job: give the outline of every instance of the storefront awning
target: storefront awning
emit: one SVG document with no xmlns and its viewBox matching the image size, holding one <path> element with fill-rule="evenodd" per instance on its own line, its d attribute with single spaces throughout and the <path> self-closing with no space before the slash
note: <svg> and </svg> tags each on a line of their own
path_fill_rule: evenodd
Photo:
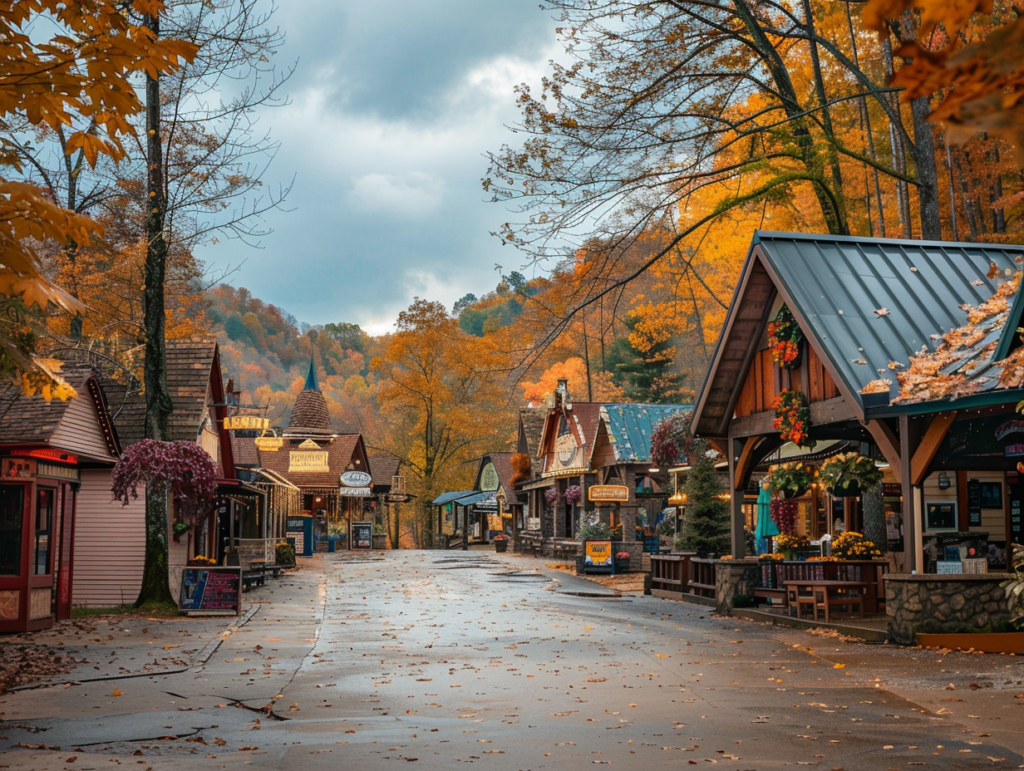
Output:
<svg viewBox="0 0 1024 771">
<path fill-rule="evenodd" d="M 469 490 L 465 490 L 461 491 L 453 491 L 444 493 L 437 498 L 431 503 L 434 505 L 443 505 L 455 501 L 460 498 L 474 494 L 475 491 Z"/>
<path fill-rule="evenodd" d="M 252 497 L 263 497 L 266 493 L 262 490 L 238 480 L 219 479 L 217 489 L 218 495 L 228 495 Z"/>
<path fill-rule="evenodd" d="M 495 497 L 495 491 L 481 491 L 469 490 L 467 491 L 457 491 L 445 493 L 440 496 L 433 501 L 433 505 L 444 505 L 450 503 L 454 503 L 461 506 L 467 506 Z"/>
</svg>

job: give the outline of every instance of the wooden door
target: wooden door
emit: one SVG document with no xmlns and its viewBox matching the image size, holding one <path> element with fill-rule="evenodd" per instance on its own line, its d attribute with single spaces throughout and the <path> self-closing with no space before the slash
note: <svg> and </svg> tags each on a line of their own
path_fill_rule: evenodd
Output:
<svg viewBox="0 0 1024 771">
<path fill-rule="evenodd" d="M 71 618 L 73 596 L 72 588 L 73 566 L 73 549 L 77 491 L 73 485 L 63 484 L 61 499 L 60 536 L 57 555 L 56 581 L 55 615 L 58 620 Z"/>
</svg>

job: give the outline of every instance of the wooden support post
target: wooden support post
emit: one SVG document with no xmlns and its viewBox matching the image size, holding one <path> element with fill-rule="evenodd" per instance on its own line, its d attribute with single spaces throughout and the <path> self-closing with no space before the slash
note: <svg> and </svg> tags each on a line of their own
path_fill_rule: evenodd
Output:
<svg viewBox="0 0 1024 771">
<path fill-rule="evenodd" d="M 900 439 L 895 436 L 888 424 L 881 420 L 870 420 L 863 424 L 869 432 L 888 463 L 896 479 L 902 481 L 904 464 L 900 448 Z"/>
<path fill-rule="evenodd" d="M 733 559 L 742 559 L 745 555 L 744 521 L 742 503 L 743 505 L 743 489 L 737 489 L 738 479 L 737 466 L 744 449 L 745 443 L 743 439 L 730 438 L 728 445 L 728 458 L 730 481 L 731 534 L 732 552 Z"/>
<path fill-rule="evenodd" d="M 901 477 L 903 506 L 904 539 L 906 555 L 906 569 L 910 572 L 918 572 L 923 566 L 923 549 L 919 551 L 921 523 L 918 510 L 911 469 L 913 453 L 910 432 L 910 423 L 908 415 L 900 415 L 899 421 L 900 457 L 904 460 Z"/>
</svg>

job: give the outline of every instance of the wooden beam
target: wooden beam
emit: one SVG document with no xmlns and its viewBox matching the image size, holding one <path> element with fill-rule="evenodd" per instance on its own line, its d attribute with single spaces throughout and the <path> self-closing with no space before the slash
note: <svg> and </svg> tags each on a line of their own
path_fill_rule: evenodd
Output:
<svg viewBox="0 0 1024 771">
<path fill-rule="evenodd" d="M 912 483 L 919 486 L 927 475 L 930 466 L 943 440 L 946 436 L 957 415 L 956 411 L 941 413 L 935 416 L 914 453 L 910 465 Z"/>
<path fill-rule="evenodd" d="M 904 528 L 904 538 L 906 562 L 905 569 L 908 573 L 913 573 L 923 566 L 923 548 L 920 544 L 922 523 L 916 505 L 916 498 L 912 479 L 910 459 L 914 453 L 910 433 L 910 422 L 907 415 L 900 415 L 899 422 L 900 456 L 909 460 L 903 464 L 901 477 L 902 499 L 902 513 Z"/>
<path fill-rule="evenodd" d="M 899 440 L 889 426 L 883 420 L 870 420 L 863 424 L 869 432 L 885 458 L 888 462 L 896 479 L 901 481 L 903 477 L 903 460 L 900 453 L 900 444 Z"/>
<path fill-rule="evenodd" d="M 733 491 L 745 489 L 745 483 L 754 450 L 761 439 L 759 436 L 750 436 L 745 439 L 737 461 L 733 483 Z"/>
<path fill-rule="evenodd" d="M 758 436 L 775 432 L 773 425 L 775 417 L 774 411 L 765 411 L 734 419 L 730 424 L 729 429 L 730 435 L 735 438 L 741 438 L 749 436 Z"/>
</svg>

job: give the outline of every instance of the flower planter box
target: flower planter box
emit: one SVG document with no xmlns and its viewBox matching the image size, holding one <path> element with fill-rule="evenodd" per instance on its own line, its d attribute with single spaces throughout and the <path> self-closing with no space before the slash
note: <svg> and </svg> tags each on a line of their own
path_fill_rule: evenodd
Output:
<svg viewBox="0 0 1024 771">
<path fill-rule="evenodd" d="M 386 533 L 376 533 L 372 535 L 372 548 L 375 550 L 383 550 L 387 548 L 388 541 L 388 537 Z"/>
<path fill-rule="evenodd" d="M 496 553 L 505 553 L 507 550 L 509 541 L 504 539 L 502 540 L 495 540 L 494 543 Z"/>
<path fill-rule="evenodd" d="M 916 634 L 916 641 L 922 646 L 932 648 L 943 648 L 980 651 L 987 653 L 1012 653 L 1024 656 L 1024 631 L 1012 632 L 933 634 Z"/>
</svg>

